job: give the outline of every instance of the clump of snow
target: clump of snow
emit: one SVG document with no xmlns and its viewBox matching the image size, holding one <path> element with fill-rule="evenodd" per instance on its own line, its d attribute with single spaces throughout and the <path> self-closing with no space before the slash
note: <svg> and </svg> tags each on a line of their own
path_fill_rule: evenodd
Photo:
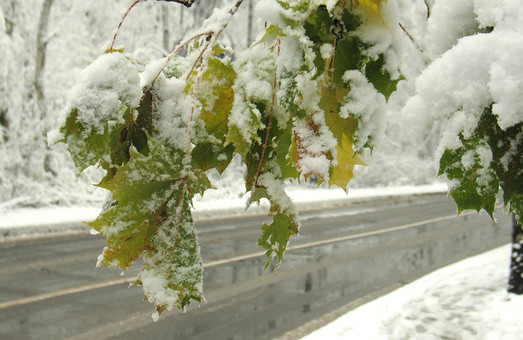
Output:
<svg viewBox="0 0 523 340">
<path fill-rule="evenodd" d="M 442 137 L 436 156 L 438 160 L 444 149 L 460 147 L 456 136 L 461 133 L 468 138 L 475 129 L 484 110 L 490 108 L 497 117 L 499 126 L 504 130 L 522 121 L 521 108 L 523 104 L 522 92 L 523 88 L 523 64 L 521 57 L 523 50 L 523 36 L 520 32 L 523 9 L 520 1 L 504 0 L 505 6 L 494 5 L 487 1 L 478 0 L 471 2 L 467 1 L 463 2 L 448 1 L 436 2 L 432 14 L 435 27 L 447 25 L 442 18 L 461 11 L 468 12 L 468 16 L 477 15 L 480 26 L 496 25 L 491 33 L 467 36 L 458 40 L 454 46 L 426 68 L 416 81 L 416 95 L 408 100 L 403 111 L 411 121 L 420 123 L 420 128 L 413 130 L 424 131 L 437 120 L 443 122 Z M 472 24 L 461 30 L 454 26 L 454 31 L 462 32 L 453 39 L 470 31 Z"/>
<path fill-rule="evenodd" d="M 477 19 L 483 27 L 494 27 L 500 30 L 505 30 L 505 29 L 522 31 L 523 29 L 521 23 L 523 19 L 523 9 L 519 0 L 499 0 L 494 2 L 487 0 L 474 0 L 474 10 L 477 15 Z"/>
<path fill-rule="evenodd" d="M 367 46 L 362 52 L 376 61 L 381 53 L 385 59 L 385 63 L 383 67 L 390 75 L 392 79 L 398 79 L 401 75 L 399 71 L 400 67 L 400 60 L 399 53 L 402 49 L 401 44 L 401 40 L 398 39 L 402 33 L 399 29 L 399 14 L 396 0 L 391 0 L 380 3 L 380 17 L 366 15 L 364 11 L 359 10 L 359 6 L 355 7 L 356 11 L 364 21 L 354 33 Z"/>
<path fill-rule="evenodd" d="M 78 121 L 84 129 L 83 133 L 87 136 L 93 132 L 101 134 L 104 130 L 104 125 L 109 121 L 115 121 L 119 122 L 122 120 L 120 106 L 123 103 L 131 107 L 138 107 L 142 96 L 142 91 L 139 85 L 140 80 L 137 67 L 123 53 L 107 53 L 98 58 L 79 74 L 78 80 L 71 93 L 69 104 L 65 111 L 65 115 L 75 108 L 78 110 Z"/>
<path fill-rule="evenodd" d="M 57 143 L 63 138 L 63 134 L 57 129 L 56 129 L 49 131 L 47 134 L 47 142 L 49 146 L 51 146 Z"/>
<path fill-rule="evenodd" d="M 509 295 L 506 291 L 511 246 L 507 245 L 486 253 L 465 260 L 432 273 L 389 294 L 364 305 L 346 314 L 333 322 L 303 338 L 304 340 L 323 339 L 370 339 L 374 340 L 407 339 L 500 339 L 514 340 L 520 339 L 523 331 L 521 306 L 523 305 L 523 296 Z"/>
<path fill-rule="evenodd" d="M 295 206 L 289 196 L 286 194 L 284 186 L 282 186 L 279 180 L 271 173 L 268 172 L 261 175 L 258 179 L 258 184 L 266 189 L 269 197 L 279 209 L 279 212 L 284 213 L 289 216 L 290 216 L 292 220 L 297 222 L 299 220 L 297 211 Z"/>
<path fill-rule="evenodd" d="M 312 175 L 316 175 L 328 182 L 329 176 L 329 168 L 332 162 L 326 155 L 330 152 L 335 160 L 337 154 L 336 147 L 337 143 L 334 136 L 325 123 L 323 116 L 317 114 L 312 117 L 317 119 L 311 123 L 305 120 L 295 120 L 294 134 L 297 146 L 297 168 L 304 176 Z"/>
<path fill-rule="evenodd" d="M 432 13 L 427 22 L 427 35 L 424 40 L 426 46 L 426 50 L 432 58 L 437 57 L 457 43 L 458 39 L 475 33 L 478 29 L 478 23 L 476 20 L 476 16 L 473 10 L 473 0 L 462 0 L 458 1 L 452 0 L 440 0 L 435 2 L 430 13 Z"/>
<path fill-rule="evenodd" d="M 274 0 L 261 0 L 257 2 L 255 9 L 259 16 L 268 22 L 277 25 L 283 25 L 283 21 L 280 12 L 280 8 Z"/>
<path fill-rule="evenodd" d="M 386 102 L 385 97 L 374 88 L 367 80 L 364 74 L 356 70 L 346 71 L 343 77 L 344 81 L 350 85 L 350 93 L 345 97 L 345 102 L 340 109 L 340 117 L 345 118 L 353 116 L 358 118 L 358 127 L 355 133 L 354 151 L 363 151 L 364 147 L 371 141 L 372 146 L 376 145 L 383 134 L 385 128 L 386 106 Z"/>
<path fill-rule="evenodd" d="M 509 35 L 511 43 L 510 47 L 508 40 L 505 48 L 511 48 L 507 51 L 500 51 L 498 59 L 490 66 L 490 80 L 488 84 L 488 88 L 492 96 L 494 103 L 492 110 L 498 117 L 498 124 L 502 129 L 506 129 L 516 124 L 522 120 L 523 115 L 522 111 L 523 105 L 523 38 L 521 33 Z"/>
<path fill-rule="evenodd" d="M 166 66 L 167 58 L 161 58 L 147 64 L 145 68 L 140 74 L 140 85 L 142 88 L 151 87 L 154 80 L 158 77 L 161 72 Z"/>
<path fill-rule="evenodd" d="M 192 97 L 185 93 L 186 81 L 176 78 L 170 78 L 160 75 L 157 79 L 154 86 L 155 92 L 153 98 L 155 112 L 153 116 L 154 121 L 155 137 L 160 140 L 183 151 L 187 145 L 189 124 L 191 110 L 193 110 L 193 119 L 199 114 L 199 110 L 193 102 Z"/>
<path fill-rule="evenodd" d="M 495 33 L 478 35 L 462 38 L 456 46 L 444 54 L 426 69 L 416 81 L 417 94 L 408 100 L 403 111 L 413 122 L 419 122 L 420 129 L 413 129 L 424 132 L 433 121 L 446 121 L 445 128 L 452 131 L 445 134 L 445 138 L 441 140 L 437 160 L 445 148 L 456 148 L 456 135 L 462 131 L 466 138 L 474 131 L 482 113 L 487 108 L 494 102 L 496 110 L 492 110 L 503 128 L 511 126 L 521 120 L 520 109 L 521 98 L 516 98 L 518 83 L 523 84 L 523 69 L 508 68 L 513 71 L 510 78 L 504 80 L 510 85 L 504 83 L 496 84 L 495 80 L 501 71 L 500 60 L 509 57 L 516 46 L 523 44 L 523 35 L 507 32 L 500 34 Z"/>
<path fill-rule="evenodd" d="M 329 44 L 326 43 L 321 46 L 320 51 L 321 55 L 323 59 L 329 59 L 333 56 L 334 50 L 334 49 L 333 45 Z"/>
</svg>

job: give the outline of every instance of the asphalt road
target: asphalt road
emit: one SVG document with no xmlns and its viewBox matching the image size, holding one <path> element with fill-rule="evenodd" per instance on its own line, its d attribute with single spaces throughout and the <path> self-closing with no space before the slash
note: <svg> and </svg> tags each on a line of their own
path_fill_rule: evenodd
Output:
<svg viewBox="0 0 523 340">
<path fill-rule="evenodd" d="M 260 227 L 267 217 L 249 217 L 217 220 L 197 223 L 205 267 L 204 286 L 207 303 L 190 307 L 186 313 L 176 311 L 164 312 L 157 323 L 152 323 L 153 306 L 143 300 L 141 287 L 126 288 L 139 269 L 136 265 L 123 276 L 117 271 L 95 267 L 96 259 L 104 245 L 103 237 L 86 234 L 44 238 L 0 243 L 0 339 L 247 339 L 298 338 L 339 314 L 385 291 L 395 288 L 442 266 L 510 242 L 510 219 L 498 213 L 498 224 L 494 224 L 487 215 L 472 213 L 456 217 L 454 203 L 442 195 L 428 195 L 419 197 L 371 202 L 301 213 L 302 229 L 298 238 L 294 238 L 279 271 L 273 272 L 274 266 L 264 271 L 265 258 L 261 249 L 255 247 Z"/>
</svg>

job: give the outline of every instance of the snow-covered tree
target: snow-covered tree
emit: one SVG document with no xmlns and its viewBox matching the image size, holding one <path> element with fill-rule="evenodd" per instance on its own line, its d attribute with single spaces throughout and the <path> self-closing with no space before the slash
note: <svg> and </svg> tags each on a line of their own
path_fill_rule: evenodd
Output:
<svg viewBox="0 0 523 340">
<path fill-rule="evenodd" d="M 468 209 L 485 210 L 493 217 L 498 191 L 502 189 L 505 208 L 515 214 L 513 229 L 513 248 L 509 291 L 521 294 L 523 285 L 522 277 L 523 259 L 521 252 L 523 245 L 523 231 L 518 223 L 523 217 L 523 58 L 523 6 L 520 1 L 505 0 L 494 3 L 482 0 L 470 0 L 457 2 L 448 0 L 439 0 L 433 6 L 428 24 L 427 48 L 433 61 L 416 80 L 416 95 L 409 99 L 404 109 L 411 121 L 421 121 L 419 131 L 426 131 L 428 126 L 437 122 L 441 128 L 439 145 L 435 156 L 439 163 L 439 174 L 448 177 L 449 193 L 457 203 L 459 212 Z"/>
<path fill-rule="evenodd" d="M 64 144 L 48 148 L 46 134 L 56 123 L 65 105 L 68 92 L 76 80 L 77 74 L 105 50 L 113 36 L 115 26 L 121 18 L 122 9 L 129 5 L 127 0 L 106 1 L 102 0 L 83 1 L 79 0 L 66 1 L 34 0 L 21 1 L 1 0 L 0 5 L 0 84 L 0 210 L 18 206 L 29 206 L 83 204 L 103 201 L 104 194 L 93 187 L 99 172 L 91 169 L 83 173 L 79 179 Z M 166 23 L 162 24 L 162 7 L 154 1 L 140 3 L 142 10 L 131 13 L 120 36 L 140 64 L 164 57 L 198 19 L 200 23 L 204 20 L 183 6 L 167 6 L 169 10 Z M 163 47 L 164 28 L 169 32 L 167 49 Z M 205 8 L 201 15 L 212 12 L 212 8 Z M 222 1 L 215 1 L 213 5 L 222 6 Z M 246 44 L 242 38 L 242 47 Z"/>
</svg>

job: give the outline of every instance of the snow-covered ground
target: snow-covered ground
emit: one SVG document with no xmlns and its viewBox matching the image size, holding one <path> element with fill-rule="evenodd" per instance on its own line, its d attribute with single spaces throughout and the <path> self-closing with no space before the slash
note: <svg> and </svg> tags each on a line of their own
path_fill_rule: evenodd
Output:
<svg viewBox="0 0 523 340">
<path fill-rule="evenodd" d="M 347 200 L 351 201 L 383 197 L 402 196 L 415 194 L 442 193 L 447 191 L 447 186 L 443 183 L 430 184 L 432 185 L 391 187 L 362 189 L 353 189 L 347 193 L 341 189 L 309 189 L 292 186 L 288 187 L 287 191 L 292 200 L 298 205 L 322 201 L 328 203 L 330 201 Z M 101 204 L 97 207 L 57 207 L 35 208 L 21 208 L 13 210 L 0 210 L 2 217 L 0 221 L 0 229 L 69 223 L 94 220 L 101 210 Z M 228 210 L 230 214 L 241 214 L 245 211 L 247 196 L 239 197 L 235 195 L 227 194 L 219 190 L 210 190 L 203 199 L 195 198 L 194 204 L 196 218 L 199 213 L 207 216 L 213 212 Z M 237 212 L 230 211 L 235 209 Z"/>
<path fill-rule="evenodd" d="M 438 270 L 395 291 L 353 310 L 329 324 L 303 338 L 302 340 L 347 339 L 382 340 L 418 339 L 429 340 L 454 339 L 467 340 L 512 340 L 523 339 L 523 296 L 509 295 L 506 291 L 511 246 L 507 245 Z"/>
</svg>

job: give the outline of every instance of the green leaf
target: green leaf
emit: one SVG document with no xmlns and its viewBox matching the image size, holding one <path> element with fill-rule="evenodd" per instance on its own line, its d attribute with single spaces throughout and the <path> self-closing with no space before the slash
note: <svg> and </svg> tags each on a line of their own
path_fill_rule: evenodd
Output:
<svg viewBox="0 0 523 340">
<path fill-rule="evenodd" d="M 384 69 L 384 64 L 385 62 L 383 54 L 382 56 L 381 54 L 377 60 L 373 60 L 367 63 L 365 67 L 365 74 L 369 82 L 373 84 L 377 91 L 383 94 L 388 101 L 391 94 L 396 91 L 398 82 L 404 78 L 401 77 L 395 80 L 391 79 L 389 72 Z"/>
<path fill-rule="evenodd" d="M 500 128 L 497 120 L 497 116 L 493 114 L 492 109 L 488 108 L 483 114 L 478 125 L 478 133 L 485 137 L 491 149 L 493 156 L 492 166 L 496 173 L 503 191 L 503 199 L 506 207 L 516 215 L 516 219 L 520 222 L 523 215 L 523 122 L 510 127 L 504 130 Z"/>
<path fill-rule="evenodd" d="M 90 166 L 95 165 L 99 162 L 102 167 L 107 170 L 114 164 L 122 164 L 126 162 L 128 158 L 128 150 L 131 134 L 127 133 L 131 130 L 134 130 L 134 122 L 132 116 L 132 108 L 122 104 L 119 111 L 120 121 L 110 121 L 104 124 L 102 133 L 92 129 L 86 129 L 84 125 L 78 119 L 78 109 L 73 109 L 67 117 L 64 126 L 60 129 L 64 136 L 62 142 L 67 143 L 68 150 L 77 168 L 80 172 Z"/>
<path fill-rule="evenodd" d="M 195 193 L 201 193 L 210 186 L 206 176 L 197 174 L 189 175 L 182 165 L 183 151 L 173 152 L 152 139 L 149 144 L 149 153 L 146 157 L 131 147 L 129 162 L 120 168 L 113 178 L 100 185 L 113 193 L 112 199 L 117 203 L 105 211 L 93 222 L 88 225 L 107 237 L 107 245 L 99 260 L 99 264 L 126 269 L 143 253 L 145 263 L 139 276 L 139 283 L 143 284 L 147 299 L 156 305 L 161 310 L 174 307 L 183 308 L 191 298 L 201 302 L 202 265 L 190 211 L 190 202 Z M 162 298 L 162 294 L 171 298 Z"/>
<path fill-rule="evenodd" d="M 230 163 L 233 157 L 234 153 L 234 148 L 232 145 L 228 145 L 223 148 L 216 144 L 208 142 L 204 142 L 196 145 L 193 149 L 191 153 L 192 157 L 192 162 L 195 168 L 205 171 L 215 168 L 221 174 L 227 167 Z"/>
<path fill-rule="evenodd" d="M 264 224 L 262 227 L 262 233 L 258 240 L 258 245 L 266 249 L 266 255 L 269 259 L 266 264 L 265 268 L 267 268 L 272 261 L 274 255 L 278 256 L 278 265 L 280 264 L 284 256 L 290 236 L 296 234 L 295 227 L 291 218 L 284 214 L 278 213 L 273 218 L 273 222 L 270 224 Z"/>
<path fill-rule="evenodd" d="M 292 155 L 293 154 L 292 145 L 293 138 L 292 125 L 288 124 L 287 128 L 283 130 L 276 129 L 276 135 L 273 140 L 277 143 L 274 147 L 274 157 L 281 173 L 282 180 L 289 179 L 297 179 L 299 176 L 295 164 L 291 161 L 293 160 Z"/>
<path fill-rule="evenodd" d="M 453 183 L 450 190 L 451 195 L 457 203 L 459 212 L 468 209 L 480 210 L 484 208 L 492 217 L 499 187 L 503 188 L 503 198 L 505 205 L 515 214 L 517 219 L 521 219 L 523 201 L 523 122 L 504 130 L 499 127 L 497 116 L 493 114 L 492 107 L 488 107 L 481 115 L 477 126 L 470 137 L 466 138 L 460 135 L 462 146 L 451 150 L 447 149 L 441 157 L 439 175 L 445 174 Z"/>
<path fill-rule="evenodd" d="M 263 198 L 267 198 L 271 205 L 269 215 L 273 217 L 273 223 L 262 225 L 262 233 L 258 240 L 258 245 L 265 249 L 268 259 L 265 268 L 271 263 L 274 256 L 278 256 L 277 268 L 282 260 L 291 236 L 298 233 L 300 224 L 297 212 L 295 207 L 291 200 L 285 192 L 281 179 L 268 172 L 259 176 L 258 185 L 252 193 L 248 203 L 258 202 Z"/>
<path fill-rule="evenodd" d="M 225 62 L 217 58 L 210 58 L 208 62 L 207 69 L 202 76 L 198 93 L 198 99 L 202 105 L 200 118 L 204 121 L 207 132 L 216 139 L 223 141 L 228 131 L 228 120 L 232 107 L 234 99 L 234 92 L 232 88 L 236 78 L 236 74 L 230 62 Z"/>
<path fill-rule="evenodd" d="M 439 175 L 445 174 L 449 180 L 453 183 L 450 188 L 449 193 L 455 201 L 458 207 L 458 214 L 465 210 L 472 209 L 479 211 L 483 209 L 493 217 L 493 213 L 495 208 L 496 198 L 499 188 L 499 181 L 494 171 L 488 167 L 485 167 L 481 160 L 481 156 L 472 143 L 465 147 L 461 147 L 456 149 L 446 149 L 440 160 L 440 170 Z M 485 145 L 477 143 L 475 147 L 485 147 Z"/>
<path fill-rule="evenodd" d="M 358 121 L 355 117 L 341 118 L 339 114 L 340 104 L 348 91 L 343 89 L 341 90 L 331 90 L 324 93 L 320 105 L 325 111 L 325 122 L 333 134 L 337 141 L 336 151 L 337 149 L 336 164 L 331 169 L 330 174 L 329 185 L 336 185 L 347 191 L 348 183 L 353 179 L 353 169 L 355 165 L 365 165 L 359 156 L 355 152 L 353 148 L 354 140 L 354 134 L 358 125 Z"/>
<path fill-rule="evenodd" d="M 282 29 L 278 26 L 274 25 L 270 25 L 265 29 L 265 33 L 263 37 L 254 43 L 255 44 L 260 44 L 264 43 L 265 44 L 272 45 L 278 38 L 286 36 L 285 35 Z"/>
</svg>

